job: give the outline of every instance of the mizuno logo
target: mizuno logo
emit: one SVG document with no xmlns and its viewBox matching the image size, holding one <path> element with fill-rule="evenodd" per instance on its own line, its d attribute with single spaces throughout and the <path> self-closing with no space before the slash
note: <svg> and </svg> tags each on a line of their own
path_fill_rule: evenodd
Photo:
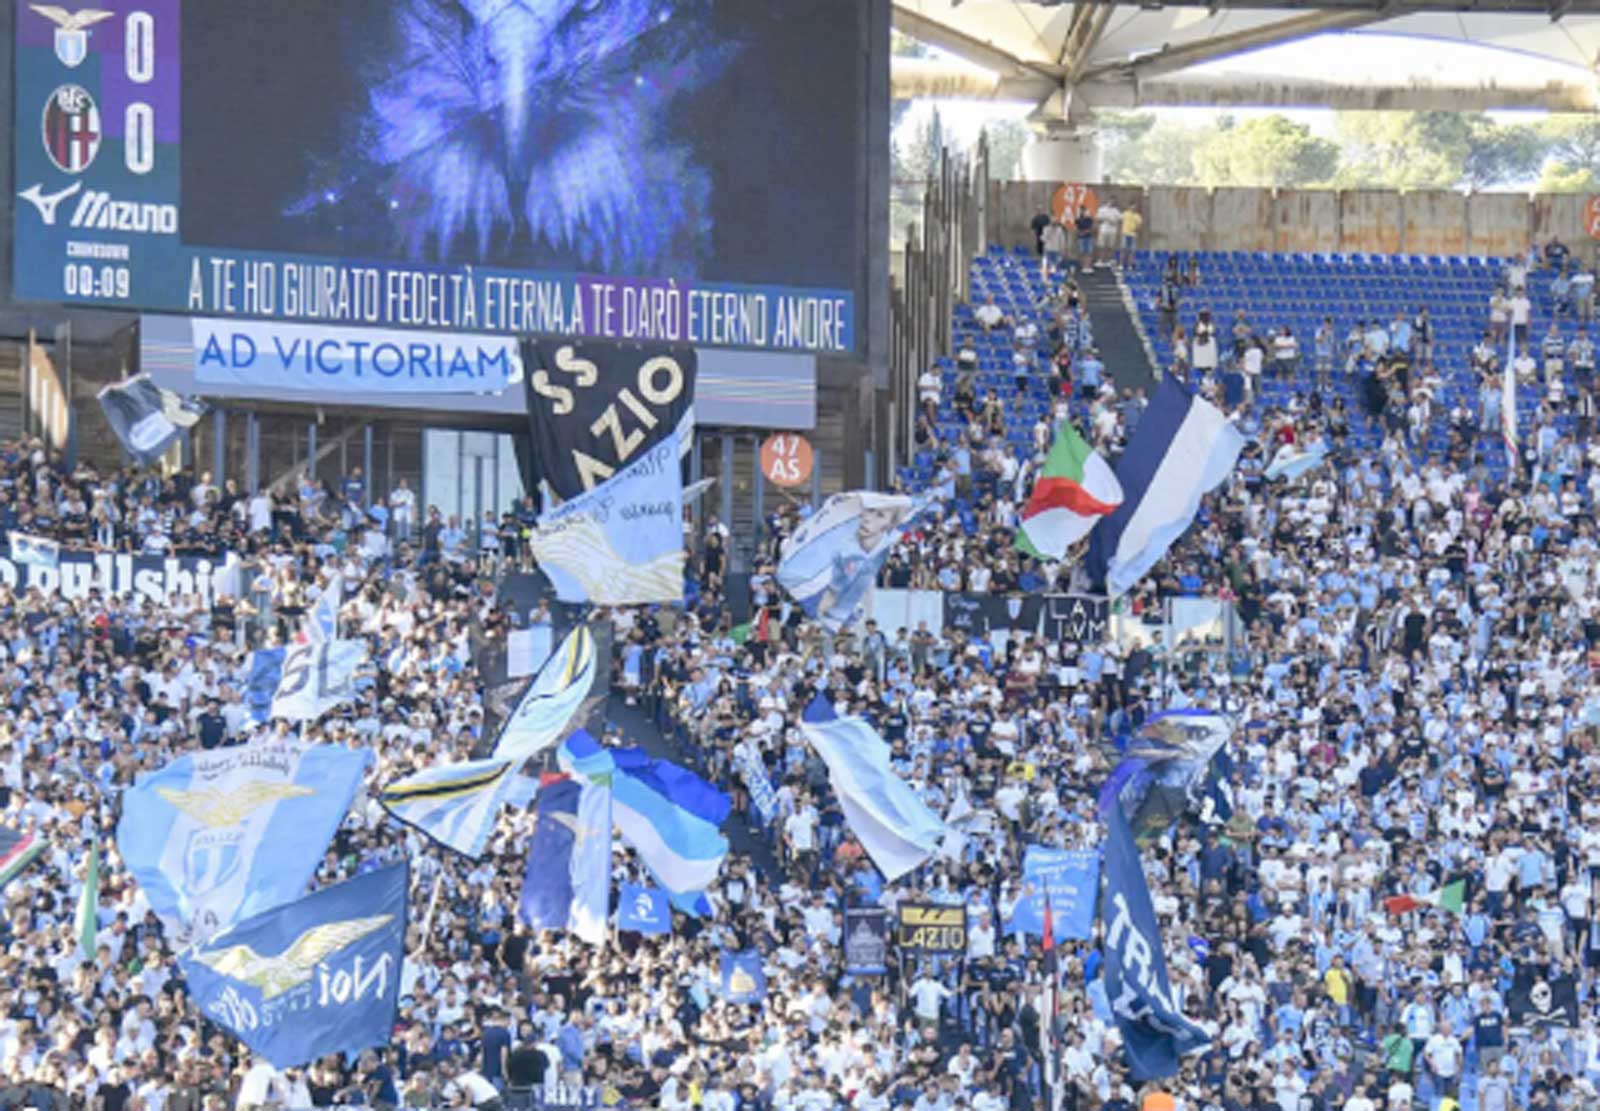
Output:
<svg viewBox="0 0 1600 1111">
<path fill-rule="evenodd" d="M 68 226 L 78 229 L 127 232 L 145 234 L 178 234 L 178 211 L 176 205 L 114 200 L 106 191 L 90 189 L 84 192 L 75 205 Z M 63 200 L 77 193 L 83 187 L 80 181 L 55 194 L 45 195 L 37 183 L 18 194 L 34 205 L 46 226 L 55 226 L 58 208 Z"/>
<path fill-rule="evenodd" d="M 63 200 L 77 193 L 82 187 L 82 182 L 75 182 L 55 194 L 47 195 L 42 193 L 43 184 L 35 184 L 17 195 L 33 204 L 40 214 L 43 223 L 47 226 L 55 226 L 57 208 Z"/>
</svg>

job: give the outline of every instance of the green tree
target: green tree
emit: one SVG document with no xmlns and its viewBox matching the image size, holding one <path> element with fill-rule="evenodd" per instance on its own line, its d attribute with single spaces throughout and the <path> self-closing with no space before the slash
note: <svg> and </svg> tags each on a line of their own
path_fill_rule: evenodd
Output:
<svg viewBox="0 0 1600 1111">
<path fill-rule="evenodd" d="M 1218 134 L 1215 126 L 1186 124 L 1147 115 L 1148 125 L 1139 119 L 1133 126 L 1106 128 L 1102 121 L 1102 136 L 1105 140 L 1104 159 L 1104 175 L 1109 182 L 1153 185 L 1200 185 L 1196 169 L 1197 151 Z"/>
<path fill-rule="evenodd" d="M 1333 177 L 1339 164 L 1339 146 L 1313 135 L 1308 126 L 1295 123 L 1279 113 L 1242 122 L 1220 121 L 1216 135 L 1198 145 L 1193 155 L 1196 174 L 1203 185 L 1218 186 L 1294 187 L 1324 183 Z"/>
<path fill-rule="evenodd" d="M 1586 191 L 1594 189 L 1600 181 L 1600 121 L 1591 116 L 1562 115 L 1549 118 L 1541 130 L 1548 144 L 1545 152 L 1548 158 L 1538 185 L 1539 191 Z"/>
<path fill-rule="evenodd" d="M 992 180 L 1013 180 L 1021 177 L 1021 153 L 1031 134 L 1026 124 L 1019 120 L 997 120 L 989 123 L 985 128 L 989 159 L 989 175 Z"/>
<path fill-rule="evenodd" d="M 1547 135 L 1536 125 L 1497 125 L 1485 115 L 1472 118 L 1468 139 L 1468 148 L 1463 167 L 1463 184 L 1475 190 L 1486 190 L 1524 184 L 1536 176 L 1545 160 L 1551 144 Z"/>
<path fill-rule="evenodd" d="M 1335 126 L 1342 157 L 1334 182 L 1344 188 L 1449 189 L 1461 182 L 1468 148 L 1465 129 L 1440 118 L 1452 114 L 1397 111 L 1343 111 L 1336 113 Z"/>
</svg>

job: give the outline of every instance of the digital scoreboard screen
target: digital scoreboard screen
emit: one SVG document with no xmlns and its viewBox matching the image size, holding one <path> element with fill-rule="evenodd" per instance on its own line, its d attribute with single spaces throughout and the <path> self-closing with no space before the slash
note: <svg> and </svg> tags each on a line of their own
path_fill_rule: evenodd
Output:
<svg viewBox="0 0 1600 1111">
<path fill-rule="evenodd" d="M 15 5 L 15 292 L 20 299 L 208 316 L 513 334 L 536 333 L 847 354 L 858 349 L 855 313 L 864 275 L 866 85 L 861 8 L 850 0 L 101 0 L 82 6 L 23 3 Z"/>
</svg>

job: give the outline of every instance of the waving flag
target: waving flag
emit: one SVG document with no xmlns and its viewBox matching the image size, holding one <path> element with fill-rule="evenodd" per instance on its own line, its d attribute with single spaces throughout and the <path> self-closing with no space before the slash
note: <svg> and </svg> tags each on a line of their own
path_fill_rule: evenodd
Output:
<svg viewBox="0 0 1600 1111">
<path fill-rule="evenodd" d="M 1162 833 L 1189 810 L 1199 808 L 1218 785 L 1223 749 L 1233 729 L 1227 716 L 1198 708 L 1160 711 L 1146 720 L 1134 733 L 1123 741 L 1124 754 L 1103 787 L 1099 801 L 1103 811 L 1118 802 L 1137 836 L 1143 838 Z"/>
<path fill-rule="evenodd" d="M 397 1009 L 407 922 L 407 866 L 403 863 L 372 871 L 248 919 L 179 960 L 196 1008 L 277 1068 L 295 1067 L 329 1054 L 348 1053 L 389 1042 Z"/>
<path fill-rule="evenodd" d="M 206 938 L 247 916 L 287 903 L 303 893 L 348 808 L 372 756 L 366 751 L 325 744 L 309 746 L 293 742 L 274 742 L 186 754 L 140 780 L 125 795 L 117 836 L 119 853 L 151 905 L 181 944 L 193 937 Z"/>
<path fill-rule="evenodd" d="M 1091 937 L 1097 901 L 1100 870 L 1100 849 L 1067 850 L 1029 844 L 1024 851 L 1021 894 L 1006 925 L 1008 931 L 1047 936 L 1051 945 L 1067 940 L 1086 940 Z M 1054 930 L 1046 930 L 1047 919 Z"/>
<path fill-rule="evenodd" d="M 537 820 L 529 846 L 528 859 L 519 907 L 521 920 L 536 929 L 568 929 L 582 939 L 597 946 L 605 941 L 610 889 L 613 807 L 612 790 L 603 782 L 583 782 L 563 777 L 542 786 L 538 799 Z"/>
<path fill-rule="evenodd" d="M 777 574 L 778 582 L 810 616 L 834 632 L 864 615 L 879 570 L 907 527 L 931 501 L 860 491 L 834 495 L 783 543 Z"/>
<path fill-rule="evenodd" d="M 97 952 L 97 940 L 100 886 L 99 871 L 99 844 L 91 844 L 87 861 L 84 881 L 75 914 L 74 931 L 79 943 L 79 950 L 87 960 L 94 960 Z"/>
<path fill-rule="evenodd" d="M 49 538 L 31 535 L 12 530 L 8 535 L 11 558 L 13 562 L 22 565 L 33 565 L 53 569 L 59 566 L 61 544 L 57 541 Z"/>
<path fill-rule="evenodd" d="M 521 763 L 554 745 L 575 728 L 584 725 L 594 708 L 608 697 L 610 681 L 610 652 L 607 646 L 602 653 L 600 640 L 590 625 L 579 625 L 569 632 L 554 652 L 548 657 L 504 722 L 492 758 Z"/>
<path fill-rule="evenodd" d="M 1263 472 L 1263 477 L 1269 481 L 1278 479 L 1293 482 L 1314 470 L 1323 463 L 1329 453 L 1327 447 L 1319 440 L 1305 447 L 1289 444 L 1280 447 Z"/>
<path fill-rule="evenodd" d="M 281 679 L 287 650 L 283 645 L 271 648 L 257 649 L 252 654 L 249 674 L 246 680 L 245 700 L 255 721 L 262 722 L 270 721 L 272 701 Z"/>
<path fill-rule="evenodd" d="M 270 716 L 298 722 L 316 720 L 339 704 L 353 700 L 356 692 L 355 675 L 368 658 L 368 642 L 364 639 L 346 639 L 296 645 L 286 650 L 279 682 L 271 703 Z"/>
<path fill-rule="evenodd" d="M 480 858 L 498 817 L 517 783 L 513 762 L 490 759 L 431 767 L 389 785 L 378 793 L 380 804 L 395 818 L 422 831 L 446 847 L 474 859 Z"/>
<path fill-rule="evenodd" d="M 936 850 L 947 829 L 942 820 L 889 768 L 890 748 L 864 719 L 853 717 L 839 718 L 826 698 L 819 694 L 803 713 L 802 731 L 829 769 L 831 784 L 850 828 L 881 872 L 892 881 L 919 866 Z"/>
<path fill-rule="evenodd" d="M 651 758 L 639 748 L 604 748 L 585 731 L 576 732 L 564 742 L 559 753 L 561 768 L 577 776 L 592 780 L 611 777 L 615 825 L 680 910 L 703 911 L 702 894 L 715 880 L 729 848 L 719 829 L 731 809 L 731 799 L 693 773 L 668 761 Z"/>
<path fill-rule="evenodd" d="M 1181 1055 L 1207 1045 L 1207 1035 L 1184 1017 L 1168 978 L 1162 940 L 1133 833 L 1121 809 L 1113 806 L 1104 817 L 1109 832 L 1105 848 L 1101 917 L 1104 929 L 1104 988 L 1128 1056 L 1132 1078 L 1137 1082 L 1176 1075 Z"/>
<path fill-rule="evenodd" d="M 605 482 L 541 514 L 530 541 L 531 550 L 563 602 L 616 605 L 682 601 L 685 558 L 683 543 L 683 493 L 677 435 L 675 431 Z"/>
<path fill-rule="evenodd" d="M 719 959 L 720 984 L 723 998 L 732 1004 L 759 1004 L 765 1000 L 767 987 L 763 958 L 759 950 L 751 949 L 740 952 L 723 952 Z"/>
<path fill-rule="evenodd" d="M 1196 517 L 1202 496 L 1223 482 L 1231 472 L 1244 445 L 1244 438 L 1220 411 L 1168 376 L 1157 390 L 1121 458 L 1116 472 L 1126 499 L 1091 532 L 1087 567 L 1091 580 L 1104 582 L 1112 597 L 1126 593 L 1162 557 Z"/>
<path fill-rule="evenodd" d="M 1460 879 L 1425 894 L 1403 894 L 1384 898 L 1383 903 L 1386 910 L 1393 914 L 1401 914 L 1424 908 L 1437 908 L 1459 915 L 1463 911 L 1465 899 L 1465 881 Z"/>
<path fill-rule="evenodd" d="M 659 888 L 627 883 L 621 885 L 619 893 L 618 928 L 646 935 L 657 935 L 670 934 L 672 929 L 671 910 L 666 893 Z"/>
<path fill-rule="evenodd" d="M 10 827 L 0 826 L 0 892 L 35 859 L 43 852 L 45 844 L 33 833 L 22 833 Z"/>
<path fill-rule="evenodd" d="M 1087 535 L 1099 520 L 1116 509 L 1123 499 L 1122 487 L 1104 458 L 1087 443 L 1069 422 L 1063 422 L 1022 514 L 1022 521 L 1016 537 L 1016 548 L 1036 558 L 1060 561 L 1069 547 Z"/>
<path fill-rule="evenodd" d="M 105 386 L 97 396 L 106 420 L 127 452 L 141 463 L 148 465 L 161 457 L 177 438 L 198 422 L 207 410 L 203 403 L 184 399 L 172 391 L 157 386 L 147 375 L 141 375 Z"/>
<path fill-rule="evenodd" d="M 320 644 L 333 640 L 337 637 L 338 616 L 341 605 L 343 588 L 342 575 L 335 573 L 323 588 L 307 615 L 302 632 L 301 643 Z"/>
</svg>

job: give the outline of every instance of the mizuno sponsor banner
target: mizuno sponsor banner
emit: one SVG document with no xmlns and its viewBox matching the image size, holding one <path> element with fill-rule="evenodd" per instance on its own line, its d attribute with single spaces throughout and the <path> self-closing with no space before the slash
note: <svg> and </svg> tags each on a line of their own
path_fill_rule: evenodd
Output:
<svg viewBox="0 0 1600 1111">
<path fill-rule="evenodd" d="M 200 387 L 225 386 L 264 390 L 313 390 L 346 395 L 368 391 L 398 391 L 418 393 L 497 393 L 521 374 L 521 357 L 515 340 L 478 334 L 326 327 L 280 323 L 198 318 L 191 320 L 195 380 Z"/>
<path fill-rule="evenodd" d="M 368 751 L 326 744 L 266 741 L 251 746 L 190 753 L 139 779 L 126 793 L 116 839 L 120 855 L 154 910 L 180 939 L 206 938 L 240 919 L 290 901 L 303 893 L 349 805 L 372 757 Z"/>
<path fill-rule="evenodd" d="M 185 979 L 198 1010 L 278 1068 L 297 1066 L 329 1054 L 348 1053 L 389 1042 L 399 996 L 407 921 L 408 869 L 403 863 L 378 869 L 248 919 L 179 959 Z"/>
</svg>

